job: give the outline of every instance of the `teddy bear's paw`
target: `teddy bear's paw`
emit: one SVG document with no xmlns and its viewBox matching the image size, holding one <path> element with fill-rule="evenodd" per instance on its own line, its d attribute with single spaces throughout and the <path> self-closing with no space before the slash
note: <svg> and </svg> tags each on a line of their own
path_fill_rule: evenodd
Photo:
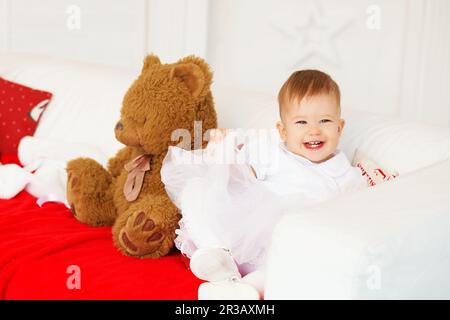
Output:
<svg viewBox="0 0 450 320">
<path fill-rule="evenodd" d="M 161 248 L 165 239 L 163 232 L 154 219 L 147 217 L 145 212 L 141 211 L 137 211 L 129 216 L 125 224 L 120 231 L 119 234 L 118 240 L 120 248 L 127 254 L 132 256 L 147 257 L 156 257 L 161 256 Z"/>
<path fill-rule="evenodd" d="M 82 222 L 84 222 L 85 218 L 83 214 L 78 215 L 77 212 L 77 207 L 81 206 L 82 200 L 82 196 L 80 193 L 80 179 L 77 174 L 73 172 L 73 170 L 69 171 L 68 170 L 67 191 L 67 196 L 70 207 L 70 209 L 72 213 L 75 217 L 76 218 Z M 77 203 L 77 206 L 74 204 Z"/>
<path fill-rule="evenodd" d="M 115 210 L 112 197 L 109 192 L 109 187 L 111 183 L 111 178 L 106 170 L 99 164 L 91 159 L 82 158 L 70 161 L 67 167 L 68 178 L 67 179 L 67 199 L 71 210 L 76 219 L 83 223 L 93 226 L 98 226 L 113 225 L 115 218 Z"/>
</svg>

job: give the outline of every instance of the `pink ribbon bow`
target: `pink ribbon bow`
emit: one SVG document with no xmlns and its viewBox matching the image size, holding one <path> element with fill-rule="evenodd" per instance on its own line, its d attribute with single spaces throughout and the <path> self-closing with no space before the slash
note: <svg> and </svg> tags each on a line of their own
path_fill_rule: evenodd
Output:
<svg viewBox="0 0 450 320">
<path fill-rule="evenodd" d="M 129 162 L 125 164 L 124 168 L 128 173 L 126 181 L 123 188 L 124 195 L 127 201 L 134 201 L 138 196 L 140 192 L 142 187 L 145 174 L 146 171 L 150 170 L 150 165 L 151 155 L 144 154 L 137 157 Z"/>
</svg>

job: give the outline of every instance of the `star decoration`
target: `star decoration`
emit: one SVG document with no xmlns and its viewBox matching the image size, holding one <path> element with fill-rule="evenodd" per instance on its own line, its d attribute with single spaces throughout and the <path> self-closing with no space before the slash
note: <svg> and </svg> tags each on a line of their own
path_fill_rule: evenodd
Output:
<svg viewBox="0 0 450 320">
<path fill-rule="evenodd" d="M 310 0 L 306 14 L 301 18 L 292 19 L 293 23 L 286 22 L 287 18 L 279 19 L 273 23 L 274 27 L 286 37 L 291 42 L 292 42 L 289 61 L 293 61 L 291 67 L 295 68 L 305 64 L 309 60 L 314 57 L 331 64 L 339 65 L 340 61 L 340 57 L 335 45 L 335 41 L 339 36 L 354 20 L 354 16 L 349 14 L 349 12 L 332 12 L 324 11 L 319 1 L 314 1 Z"/>
</svg>

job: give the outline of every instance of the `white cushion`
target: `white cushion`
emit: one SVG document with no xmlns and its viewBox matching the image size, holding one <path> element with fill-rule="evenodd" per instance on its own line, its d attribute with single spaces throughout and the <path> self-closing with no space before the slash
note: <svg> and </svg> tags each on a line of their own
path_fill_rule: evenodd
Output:
<svg viewBox="0 0 450 320">
<path fill-rule="evenodd" d="M 42 138 L 27 136 L 20 141 L 18 152 L 18 157 L 22 165 L 27 166 L 33 166 L 35 162 L 39 162 L 44 159 L 49 159 L 62 162 L 67 162 L 78 157 L 89 157 L 94 159 L 105 167 L 108 161 L 108 157 L 102 151 L 98 146 L 85 143 L 79 143 L 69 142 L 62 140 L 54 140 L 47 138 Z"/>
<path fill-rule="evenodd" d="M 390 172 L 397 172 L 401 175 L 439 162 L 450 158 L 450 127 L 428 125 L 384 116 L 375 115 L 370 113 L 353 110 L 343 109 L 343 117 L 346 121 L 346 125 L 340 143 L 340 148 L 352 159 L 356 149 L 360 150 L 370 159 L 374 161 Z"/>
</svg>

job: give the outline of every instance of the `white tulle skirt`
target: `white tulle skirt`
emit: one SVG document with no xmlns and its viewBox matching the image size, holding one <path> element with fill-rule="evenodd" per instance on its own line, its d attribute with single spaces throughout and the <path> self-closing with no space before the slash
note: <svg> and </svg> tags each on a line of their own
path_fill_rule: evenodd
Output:
<svg viewBox="0 0 450 320">
<path fill-rule="evenodd" d="M 271 191 L 253 175 L 251 168 L 232 145 L 216 144 L 210 143 L 206 149 L 189 151 L 176 147 L 170 147 L 164 160 L 161 172 L 161 177 L 169 196 L 180 210 L 183 218 L 179 222 L 180 227 L 177 231 L 176 247 L 189 258 L 197 248 L 206 247 L 220 247 L 229 249 L 236 262 L 240 265 L 245 264 L 259 265 L 263 264 L 274 226 L 281 216 L 286 203 L 280 196 Z M 234 152 L 231 158 L 227 159 L 222 155 L 224 150 Z"/>
</svg>

